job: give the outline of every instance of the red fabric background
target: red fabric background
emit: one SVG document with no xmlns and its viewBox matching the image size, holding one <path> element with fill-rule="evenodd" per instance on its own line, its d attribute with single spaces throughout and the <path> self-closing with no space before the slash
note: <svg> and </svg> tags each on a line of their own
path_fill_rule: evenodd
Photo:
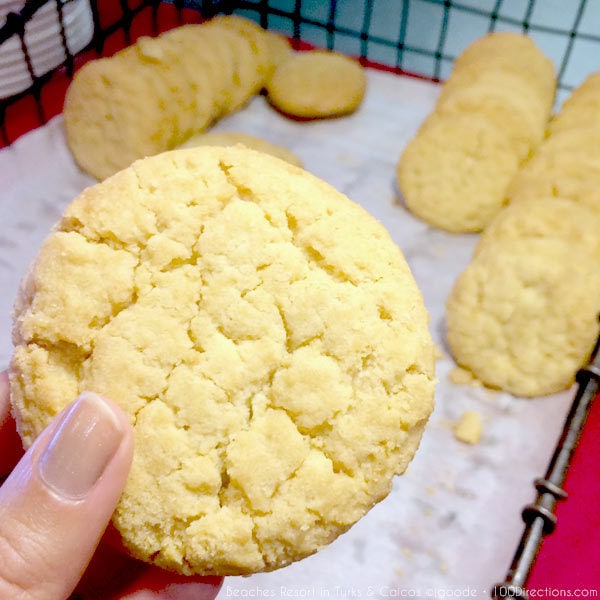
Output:
<svg viewBox="0 0 600 600">
<path fill-rule="evenodd" d="M 574 454 L 564 488 L 569 494 L 568 500 L 558 503 L 557 510 L 557 528 L 554 533 L 547 537 L 544 541 L 528 583 L 527 588 L 547 591 L 542 597 L 569 598 L 568 591 L 577 593 L 577 590 L 596 590 L 600 598 L 600 402 L 600 395 L 593 404 L 579 444 Z M 554 593 L 557 589 L 566 592 L 559 596 Z"/>
</svg>

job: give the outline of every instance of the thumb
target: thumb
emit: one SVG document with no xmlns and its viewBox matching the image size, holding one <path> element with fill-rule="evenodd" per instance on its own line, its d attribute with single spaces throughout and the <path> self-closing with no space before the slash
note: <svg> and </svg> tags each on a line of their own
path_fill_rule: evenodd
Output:
<svg viewBox="0 0 600 600">
<path fill-rule="evenodd" d="M 82 575 L 115 508 L 127 478 L 133 454 L 133 433 L 127 417 L 115 404 L 87 391 L 62 412 L 34 443 L 0 489 L 0 598 L 12 598 L 20 600 L 52 600 L 68 597 Z"/>
</svg>

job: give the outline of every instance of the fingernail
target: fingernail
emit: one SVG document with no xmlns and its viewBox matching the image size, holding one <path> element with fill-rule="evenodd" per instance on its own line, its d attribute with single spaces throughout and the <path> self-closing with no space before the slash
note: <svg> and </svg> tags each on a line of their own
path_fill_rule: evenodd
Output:
<svg viewBox="0 0 600 600">
<path fill-rule="evenodd" d="M 102 475 L 106 467 L 116 452 L 123 438 L 123 431 L 116 416 L 104 400 L 98 395 L 84 391 L 65 416 L 40 459 L 39 472 L 42 479 L 56 494 L 67 499 L 74 500 L 83 499 Z"/>
</svg>

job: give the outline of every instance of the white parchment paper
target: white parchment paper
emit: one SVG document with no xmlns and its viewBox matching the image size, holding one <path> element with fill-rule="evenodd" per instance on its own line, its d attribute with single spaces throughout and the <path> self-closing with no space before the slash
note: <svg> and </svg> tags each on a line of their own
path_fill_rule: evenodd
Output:
<svg viewBox="0 0 600 600">
<path fill-rule="evenodd" d="M 272 573 L 226 579 L 219 597 L 300 597 L 319 598 L 448 596 L 486 597 L 491 584 L 503 578 L 521 533 L 520 510 L 535 497 L 531 480 L 544 473 L 570 403 L 571 393 L 526 400 L 476 387 L 452 384 L 447 377 L 453 365 L 444 344 L 444 301 L 455 279 L 468 263 L 477 237 L 436 231 L 409 214 L 396 198 L 395 167 L 401 151 L 432 107 L 439 91 L 436 84 L 369 70 L 367 97 L 357 113 L 342 119 L 304 123 L 288 120 L 271 109 L 261 97 L 256 97 L 247 108 L 218 123 L 215 129 L 249 132 L 290 148 L 304 161 L 305 167 L 362 205 L 383 223 L 405 254 L 424 296 L 431 318 L 432 336 L 447 355 L 437 363 L 436 407 L 418 453 L 404 476 L 396 480 L 392 494 L 343 536 L 314 556 Z M 38 247 L 69 201 L 94 181 L 77 168 L 66 146 L 62 118 L 57 117 L 44 127 L 30 133 L 0 152 L 0 368 L 7 367 L 12 350 L 10 312 L 20 279 Z M 466 409 L 480 412 L 485 430 L 480 445 L 470 447 L 455 440 L 450 426 Z"/>
</svg>

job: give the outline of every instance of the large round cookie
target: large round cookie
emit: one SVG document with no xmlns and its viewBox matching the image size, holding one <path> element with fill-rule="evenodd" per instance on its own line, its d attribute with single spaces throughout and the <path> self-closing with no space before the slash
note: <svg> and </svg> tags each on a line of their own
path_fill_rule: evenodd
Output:
<svg viewBox="0 0 600 600">
<path fill-rule="evenodd" d="M 335 539 L 389 492 L 393 475 L 404 472 L 415 451 L 432 408 L 434 355 L 424 303 L 404 258 L 383 227 L 361 208 L 312 175 L 275 158 L 243 148 L 208 148 L 179 150 L 145 159 L 82 193 L 67 209 L 25 277 L 15 310 L 12 400 L 20 434 L 28 446 L 59 410 L 85 388 L 114 399 L 127 411 L 135 428 L 136 450 L 131 475 L 113 519 L 128 548 L 138 558 L 184 573 L 242 574 L 277 568 L 312 553 Z"/>
</svg>

